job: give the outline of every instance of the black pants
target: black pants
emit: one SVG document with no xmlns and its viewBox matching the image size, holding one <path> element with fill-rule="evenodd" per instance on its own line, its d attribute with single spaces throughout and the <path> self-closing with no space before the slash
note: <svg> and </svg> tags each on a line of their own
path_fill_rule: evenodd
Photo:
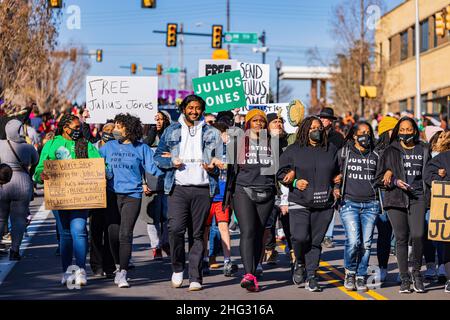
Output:
<svg viewBox="0 0 450 320">
<path fill-rule="evenodd" d="M 404 274 L 408 273 L 408 245 L 409 239 L 411 239 L 413 250 L 413 272 L 419 272 L 421 268 L 423 251 L 424 239 L 425 210 L 426 210 L 424 201 L 422 199 L 418 200 L 411 200 L 408 209 L 389 209 L 388 215 L 391 222 L 397 243 L 397 259 L 400 273 Z"/>
<path fill-rule="evenodd" d="M 443 262 L 445 267 L 446 277 L 447 275 L 447 280 L 450 280 L 450 242 L 440 242 L 442 243 L 443 257 Z"/>
<path fill-rule="evenodd" d="M 269 238 L 268 238 L 264 248 L 267 250 L 272 250 L 276 248 L 276 222 L 278 218 L 280 220 L 285 235 L 288 249 L 291 250 L 292 248 L 291 236 L 289 222 L 289 214 L 285 215 L 282 215 L 280 210 L 278 206 L 274 206 L 274 211 L 276 211 L 275 222 L 272 226 L 270 232 Z"/>
<path fill-rule="evenodd" d="M 109 240 L 108 227 L 106 221 L 107 209 L 95 209 L 90 211 L 89 231 L 90 243 L 90 267 L 94 273 L 103 271 L 110 274 L 116 270 L 113 257 L 111 252 Z"/>
<path fill-rule="evenodd" d="M 135 198 L 125 195 L 112 193 L 108 192 L 107 198 L 108 202 L 107 206 L 108 211 L 106 215 L 107 230 L 109 235 L 109 242 L 111 251 L 115 264 L 120 266 L 120 270 L 128 270 L 128 266 L 132 251 L 133 230 L 140 212 L 141 202 L 141 198 Z"/>
<path fill-rule="evenodd" d="M 392 234 L 392 226 L 386 212 L 383 212 L 378 218 L 376 224 L 378 233 L 377 242 L 377 255 L 379 267 L 387 270 L 390 253 Z"/>
<path fill-rule="evenodd" d="M 271 224 L 269 227 L 266 222 L 266 228 L 271 230 L 270 231 L 269 236 L 265 244 L 265 249 L 268 250 L 274 250 L 276 247 L 276 224 L 280 209 L 276 206 L 274 206 L 272 210 L 270 217 L 269 215 L 269 220 L 271 220 Z"/>
<path fill-rule="evenodd" d="M 241 186 L 237 186 L 233 198 L 233 205 L 240 229 L 240 252 L 244 268 L 246 274 L 255 274 L 256 268 L 261 258 L 261 257 L 265 227 L 273 208 L 275 200 L 275 195 L 265 202 L 261 203 L 256 203 L 251 200 Z"/>
<path fill-rule="evenodd" d="M 192 230 L 192 240 L 189 245 L 189 278 L 190 282 L 198 282 L 202 283 L 202 262 L 204 249 L 203 238 L 206 220 L 210 211 L 211 199 L 209 193 L 209 186 L 204 187 L 188 186 L 175 186 L 173 192 L 168 198 L 168 228 L 172 268 L 173 272 L 183 272 L 185 265 L 185 235 L 186 229 Z"/>
<path fill-rule="evenodd" d="M 320 257 L 322 248 L 321 244 L 324 238 L 329 225 L 333 217 L 334 212 L 334 208 L 322 209 L 317 209 L 306 208 L 302 209 L 291 209 L 289 214 L 292 245 L 296 258 L 298 264 L 306 265 L 307 277 L 314 276 L 319 266 Z"/>
</svg>

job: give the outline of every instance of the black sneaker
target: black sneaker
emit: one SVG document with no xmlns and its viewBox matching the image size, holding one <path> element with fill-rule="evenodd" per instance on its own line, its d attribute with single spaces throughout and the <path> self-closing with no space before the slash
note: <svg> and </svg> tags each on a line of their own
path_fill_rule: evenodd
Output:
<svg viewBox="0 0 450 320">
<path fill-rule="evenodd" d="M 295 264 L 295 267 L 292 268 L 292 280 L 295 285 L 300 285 L 304 283 L 306 278 L 306 273 L 305 266 L 300 264 Z"/>
<path fill-rule="evenodd" d="M 93 273 L 92 277 L 97 278 L 103 278 L 105 276 L 105 272 L 104 274 L 103 270 L 95 270 L 97 271 L 93 271 Z"/>
<path fill-rule="evenodd" d="M 404 275 L 401 275 L 400 279 L 401 281 L 399 293 L 411 293 L 411 283 L 410 278 L 408 274 Z"/>
<path fill-rule="evenodd" d="M 230 277 L 239 270 L 237 265 L 232 263 L 231 261 L 228 261 L 224 263 L 224 274 L 226 277 Z"/>
<path fill-rule="evenodd" d="M 357 277 L 356 280 L 356 290 L 359 292 L 364 292 L 368 291 L 368 286 L 367 288 L 365 277 Z"/>
<path fill-rule="evenodd" d="M 448 280 L 445 285 L 445 287 L 444 292 L 446 293 L 450 293 L 450 280 Z"/>
<path fill-rule="evenodd" d="M 421 274 L 420 271 L 418 272 L 413 273 L 412 279 L 413 287 L 414 291 L 418 293 L 425 293 L 426 291 L 423 283 L 423 279 Z"/>
<path fill-rule="evenodd" d="M 313 276 L 314 277 L 309 277 L 306 281 L 305 289 L 310 291 L 311 292 L 321 292 L 322 290 L 322 289 L 317 281 L 317 279 Z"/>
<path fill-rule="evenodd" d="M 345 274 L 344 285 L 345 289 L 349 291 L 355 291 L 356 289 L 356 283 L 355 285 L 356 280 L 355 279 L 356 275 L 353 273 L 347 273 Z"/>
<path fill-rule="evenodd" d="M 20 256 L 19 252 L 14 251 L 10 249 L 9 256 L 9 260 L 12 261 L 19 261 L 21 260 L 21 256 Z"/>
</svg>

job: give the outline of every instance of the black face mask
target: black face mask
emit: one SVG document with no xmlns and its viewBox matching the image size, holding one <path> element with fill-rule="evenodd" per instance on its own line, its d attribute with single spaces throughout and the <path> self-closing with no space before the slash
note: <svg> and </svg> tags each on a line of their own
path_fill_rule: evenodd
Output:
<svg viewBox="0 0 450 320">
<path fill-rule="evenodd" d="M 82 134 L 80 129 L 71 129 L 71 132 L 68 134 L 71 139 L 75 141 L 80 139 L 82 135 Z"/>
<path fill-rule="evenodd" d="M 414 138 L 415 135 L 413 134 L 398 134 L 398 137 L 399 141 L 403 141 L 406 144 L 410 143 Z"/>
<path fill-rule="evenodd" d="M 320 131 L 318 130 L 314 130 L 309 133 L 309 138 L 313 141 L 319 143 L 322 141 L 322 136 Z"/>
<path fill-rule="evenodd" d="M 115 136 L 111 133 L 107 133 L 105 131 L 102 135 L 102 139 L 105 143 L 112 140 L 115 140 Z"/>
<path fill-rule="evenodd" d="M 362 134 L 362 135 L 357 136 L 357 141 L 361 147 L 362 146 L 364 149 L 368 149 L 370 147 L 371 143 L 371 139 L 370 135 L 366 134 Z"/>
<path fill-rule="evenodd" d="M 121 131 L 114 130 L 112 134 L 113 134 L 114 138 L 120 142 L 124 142 L 126 139 L 126 137 L 123 137 L 121 133 L 119 132 Z"/>
</svg>

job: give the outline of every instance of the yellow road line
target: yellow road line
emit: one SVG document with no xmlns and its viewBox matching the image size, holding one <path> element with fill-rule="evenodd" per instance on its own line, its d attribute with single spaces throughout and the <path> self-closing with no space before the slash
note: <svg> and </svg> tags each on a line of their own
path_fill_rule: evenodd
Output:
<svg viewBox="0 0 450 320">
<path fill-rule="evenodd" d="M 325 261 L 321 261 L 320 264 L 322 266 L 326 268 L 339 277 L 343 280 L 344 280 L 345 276 L 344 274 Z M 368 290 L 366 293 L 377 300 L 387 300 L 389 299 L 380 294 L 372 290 Z"/>
</svg>

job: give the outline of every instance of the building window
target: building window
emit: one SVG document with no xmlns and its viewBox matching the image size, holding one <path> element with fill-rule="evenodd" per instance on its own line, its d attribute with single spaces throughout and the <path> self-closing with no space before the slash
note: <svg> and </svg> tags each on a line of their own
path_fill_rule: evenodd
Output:
<svg viewBox="0 0 450 320">
<path fill-rule="evenodd" d="M 427 104 L 426 100 L 428 99 L 427 96 L 427 94 L 422 94 L 421 97 L 421 109 L 422 113 L 427 113 Z"/>
<path fill-rule="evenodd" d="M 410 98 L 410 108 L 411 110 L 415 110 L 415 98 L 414 96 Z"/>
<path fill-rule="evenodd" d="M 406 31 L 400 34 L 401 40 L 401 60 L 404 60 L 408 58 L 408 32 Z"/>
<path fill-rule="evenodd" d="M 424 52 L 428 50 L 429 48 L 429 24 L 427 19 L 420 24 L 420 52 Z"/>
<path fill-rule="evenodd" d="M 407 99 L 403 99 L 405 100 L 401 100 L 399 103 L 399 111 L 402 112 L 407 110 Z"/>
<path fill-rule="evenodd" d="M 439 101 L 437 100 L 438 96 L 437 91 L 433 91 L 432 96 L 433 100 L 432 105 L 432 113 L 438 114 L 439 112 L 440 114 L 441 109 Z"/>
</svg>

